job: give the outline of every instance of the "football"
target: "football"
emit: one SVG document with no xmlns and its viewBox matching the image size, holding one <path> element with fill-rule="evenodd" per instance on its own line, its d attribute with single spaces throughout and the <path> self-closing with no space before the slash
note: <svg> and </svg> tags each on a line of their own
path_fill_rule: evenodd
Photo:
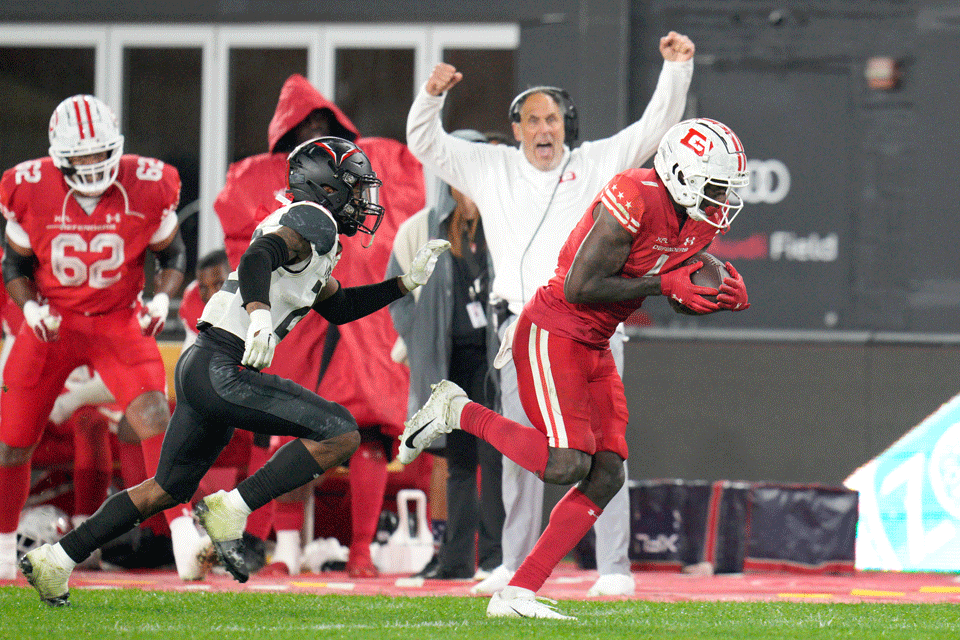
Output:
<svg viewBox="0 0 960 640">
<path fill-rule="evenodd" d="M 687 266 L 699 261 L 703 261 L 703 266 L 691 274 L 691 281 L 697 285 L 717 289 L 725 278 L 730 276 L 723 261 L 708 253 L 702 251 L 690 256 L 680 266 Z M 668 302 L 675 312 L 690 315 L 704 315 L 679 303 L 671 297 Z M 716 295 L 702 296 L 708 300 L 716 302 Z"/>
</svg>

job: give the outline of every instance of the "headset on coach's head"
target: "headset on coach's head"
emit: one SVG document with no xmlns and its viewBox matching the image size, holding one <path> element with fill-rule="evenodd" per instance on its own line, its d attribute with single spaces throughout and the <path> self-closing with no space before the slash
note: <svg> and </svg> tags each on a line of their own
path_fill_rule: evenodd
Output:
<svg viewBox="0 0 960 640">
<path fill-rule="evenodd" d="M 533 93 L 543 93 L 550 96 L 559 106 L 564 118 L 565 135 L 564 143 L 572 148 L 578 137 L 578 117 L 576 108 L 567 91 L 561 88 L 550 86 L 537 86 L 525 90 L 515 97 L 509 108 L 508 115 L 511 122 L 520 122 L 520 111 L 527 98 Z"/>
</svg>

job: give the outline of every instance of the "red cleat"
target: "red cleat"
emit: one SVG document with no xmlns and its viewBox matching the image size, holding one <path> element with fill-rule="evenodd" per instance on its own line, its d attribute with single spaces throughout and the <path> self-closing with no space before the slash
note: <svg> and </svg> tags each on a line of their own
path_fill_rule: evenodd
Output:
<svg viewBox="0 0 960 640">
<path fill-rule="evenodd" d="M 346 569 L 350 578 L 374 578 L 380 575 L 379 571 L 369 558 L 359 558 L 356 562 L 348 561 Z"/>
</svg>

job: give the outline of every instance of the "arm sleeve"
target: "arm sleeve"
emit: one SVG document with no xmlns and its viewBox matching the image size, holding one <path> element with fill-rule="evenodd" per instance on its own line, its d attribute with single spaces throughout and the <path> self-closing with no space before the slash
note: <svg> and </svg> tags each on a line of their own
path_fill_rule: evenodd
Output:
<svg viewBox="0 0 960 640">
<path fill-rule="evenodd" d="M 405 295 L 401 290 L 398 278 L 391 278 L 380 283 L 346 288 L 341 287 L 331 296 L 322 301 L 317 302 L 311 307 L 319 314 L 332 324 L 341 325 L 359 319 L 377 311 Z"/>
<path fill-rule="evenodd" d="M 155 252 L 159 269 L 173 269 L 185 274 L 187 260 L 186 247 L 181 235 L 178 231 L 168 246 L 159 251 Z"/>
<path fill-rule="evenodd" d="M 3 250 L 2 267 L 4 283 L 6 283 L 21 277 L 25 277 L 32 280 L 37 262 L 36 255 L 22 256 L 11 248 L 5 235 L 3 241 Z"/>
<path fill-rule="evenodd" d="M 269 292 L 272 272 L 284 264 L 289 260 L 289 254 L 285 241 L 275 234 L 265 234 L 253 241 L 241 258 L 238 270 L 239 287 L 244 307 L 248 304 L 255 301 L 270 306 Z"/>
<path fill-rule="evenodd" d="M 443 130 L 440 116 L 446 95 L 432 96 L 421 87 L 408 113 L 407 126 L 407 145 L 415 157 L 442 180 L 474 200 L 478 200 L 482 186 L 480 182 L 484 173 L 477 167 L 487 167 L 493 162 L 492 158 L 498 150 L 494 145 L 479 144 L 453 136 Z"/>
</svg>

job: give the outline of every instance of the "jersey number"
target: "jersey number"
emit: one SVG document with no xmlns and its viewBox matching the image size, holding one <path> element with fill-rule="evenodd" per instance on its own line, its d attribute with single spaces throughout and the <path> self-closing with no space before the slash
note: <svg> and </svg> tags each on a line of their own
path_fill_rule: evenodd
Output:
<svg viewBox="0 0 960 640">
<path fill-rule="evenodd" d="M 669 254 L 661 254 L 654 266 L 643 275 L 646 276 L 658 275 L 665 264 L 669 258 Z"/>
<path fill-rule="evenodd" d="M 106 273 L 118 269 L 124 264 L 124 242 L 121 236 L 111 233 L 104 233 L 96 235 L 89 244 L 78 234 L 64 233 L 55 237 L 51 244 L 51 258 L 52 270 L 62 286 L 80 286 L 87 282 L 91 288 L 104 289 L 118 282 L 122 275 L 118 272 L 109 277 Z M 88 251 L 95 253 L 106 253 L 104 257 L 88 265 L 75 254 Z"/>
</svg>

